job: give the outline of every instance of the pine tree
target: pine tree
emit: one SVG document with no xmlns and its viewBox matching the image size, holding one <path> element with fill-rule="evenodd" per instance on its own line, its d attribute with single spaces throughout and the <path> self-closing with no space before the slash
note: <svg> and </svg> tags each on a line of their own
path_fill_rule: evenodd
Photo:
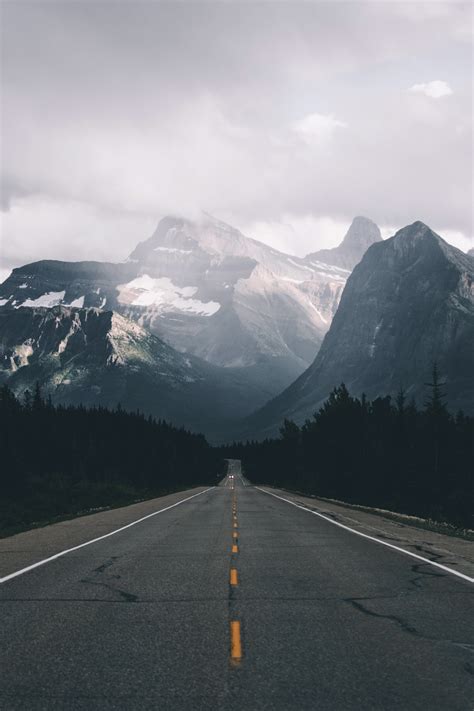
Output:
<svg viewBox="0 0 474 711">
<path fill-rule="evenodd" d="M 23 404 L 26 411 L 30 410 L 32 405 L 32 397 L 31 393 L 29 389 L 24 390 L 23 399 Z"/>
<path fill-rule="evenodd" d="M 400 418 L 402 418 L 406 411 L 406 394 L 404 388 L 400 385 L 396 398 L 396 404 L 397 412 Z"/>
<path fill-rule="evenodd" d="M 32 407 L 33 411 L 37 412 L 42 409 L 44 404 L 42 396 L 41 387 L 38 380 L 35 386 L 35 388 L 32 403 Z"/>
<path fill-rule="evenodd" d="M 442 388 L 447 384 L 444 382 L 440 382 L 440 377 L 436 360 L 433 365 L 432 376 L 432 382 L 428 383 L 425 383 L 425 386 L 430 388 L 430 394 L 428 398 L 425 402 L 425 412 L 429 415 L 437 417 L 446 415 L 447 411 L 445 402 L 446 396 Z"/>
<path fill-rule="evenodd" d="M 436 360 L 433 365 L 432 376 L 432 382 L 424 384 L 430 388 L 430 393 L 428 398 L 425 402 L 425 413 L 427 418 L 428 432 L 428 443 L 431 439 L 432 453 L 432 474 L 430 485 L 432 500 L 435 501 L 440 498 L 442 489 L 442 475 L 440 463 L 441 455 L 442 451 L 446 444 L 447 436 L 446 430 L 449 419 L 449 415 L 446 407 L 445 400 L 446 396 L 442 388 L 445 386 L 445 382 L 441 383 Z"/>
<path fill-rule="evenodd" d="M 293 421 L 285 418 L 283 425 L 280 429 L 280 437 L 284 440 L 295 442 L 299 441 L 300 431 L 298 425 Z"/>
</svg>

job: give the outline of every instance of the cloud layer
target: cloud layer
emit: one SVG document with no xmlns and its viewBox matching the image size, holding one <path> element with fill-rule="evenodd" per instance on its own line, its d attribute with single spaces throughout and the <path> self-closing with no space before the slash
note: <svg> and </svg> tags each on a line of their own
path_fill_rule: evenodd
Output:
<svg viewBox="0 0 474 711">
<path fill-rule="evenodd" d="M 431 82 L 415 84 L 408 90 L 415 93 L 421 93 L 431 98 L 438 99 L 443 97 L 452 95 L 453 91 L 447 82 L 440 80 L 429 81 Z"/>
<path fill-rule="evenodd" d="M 464 3 L 256 3 L 37 2 L 3 4 L 2 82 L 3 260 L 8 265 L 43 256 L 122 258 L 161 215 L 171 213 L 193 215 L 204 209 L 238 225 L 258 229 L 272 242 L 269 226 L 274 225 L 276 247 L 283 238 L 287 249 L 301 253 L 338 241 L 329 225 L 346 225 L 354 214 L 366 214 L 380 224 L 400 226 L 420 218 L 439 231 L 448 230 L 466 240 L 472 233 L 471 43 L 467 31 L 473 9 Z"/>
</svg>

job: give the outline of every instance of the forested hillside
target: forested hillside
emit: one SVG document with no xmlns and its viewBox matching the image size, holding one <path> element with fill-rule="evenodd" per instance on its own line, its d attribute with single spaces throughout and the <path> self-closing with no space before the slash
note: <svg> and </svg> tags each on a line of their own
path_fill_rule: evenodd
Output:
<svg viewBox="0 0 474 711">
<path fill-rule="evenodd" d="M 38 386 L 34 394 L 28 393 L 20 402 L 5 385 L 0 391 L 0 488 L 0 534 L 36 523 L 98 507 L 125 504 L 137 499 L 150 497 L 174 490 L 215 483 L 222 465 L 217 451 L 212 449 L 204 437 L 136 413 L 126 413 L 119 408 L 114 411 L 102 408 L 57 407 L 43 400 Z"/>
<path fill-rule="evenodd" d="M 352 397 L 344 384 L 334 389 L 324 406 L 301 427 L 286 419 L 277 439 L 234 445 L 223 450 L 223 455 L 241 458 L 248 478 L 254 483 L 273 485 L 363 505 L 374 506 L 451 523 L 461 527 L 473 528 L 474 498 L 474 419 L 460 412 L 455 416 L 449 414 L 435 367 L 423 410 L 419 409 L 400 392 L 394 403 L 390 397 L 380 397 L 372 401 Z"/>
</svg>

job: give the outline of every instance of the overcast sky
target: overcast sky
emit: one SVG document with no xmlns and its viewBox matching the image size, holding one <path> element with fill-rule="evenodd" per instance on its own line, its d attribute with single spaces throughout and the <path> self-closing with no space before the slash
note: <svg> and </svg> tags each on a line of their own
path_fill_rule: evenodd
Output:
<svg viewBox="0 0 474 711">
<path fill-rule="evenodd" d="M 2 270 L 41 258 L 123 260 L 137 242 L 148 237 L 160 217 L 169 213 L 194 216 L 204 209 L 280 249 L 301 254 L 338 243 L 354 214 L 374 218 L 386 234 L 419 218 L 462 249 L 472 246 L 472 4 L 449 2 L 241 2 L 166 2 L 2 1 L 2 93 L 1 100 L 2 176 Z"/>
</svg>

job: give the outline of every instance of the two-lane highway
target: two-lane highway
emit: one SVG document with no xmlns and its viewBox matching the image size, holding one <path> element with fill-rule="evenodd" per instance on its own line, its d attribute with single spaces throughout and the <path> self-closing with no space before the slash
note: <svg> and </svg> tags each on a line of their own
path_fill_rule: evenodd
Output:
<svg viewBox="0 0 474 711">
<path fill-rule="evenodd" d="M 360 536 L 252 486 L 242 478 L 239 463 L 234 461 L 220 486 L 201 492 L 183 492 L 167 509 L 165 496 L 155 515 L 41 565 L 0 584 L 0 710 L 111 709 L 310 709 L 343 711 L 347 709 L 471 711 L 474 707 L 474 673 L 473 586 L 468 580 Z"/>
</svg>

